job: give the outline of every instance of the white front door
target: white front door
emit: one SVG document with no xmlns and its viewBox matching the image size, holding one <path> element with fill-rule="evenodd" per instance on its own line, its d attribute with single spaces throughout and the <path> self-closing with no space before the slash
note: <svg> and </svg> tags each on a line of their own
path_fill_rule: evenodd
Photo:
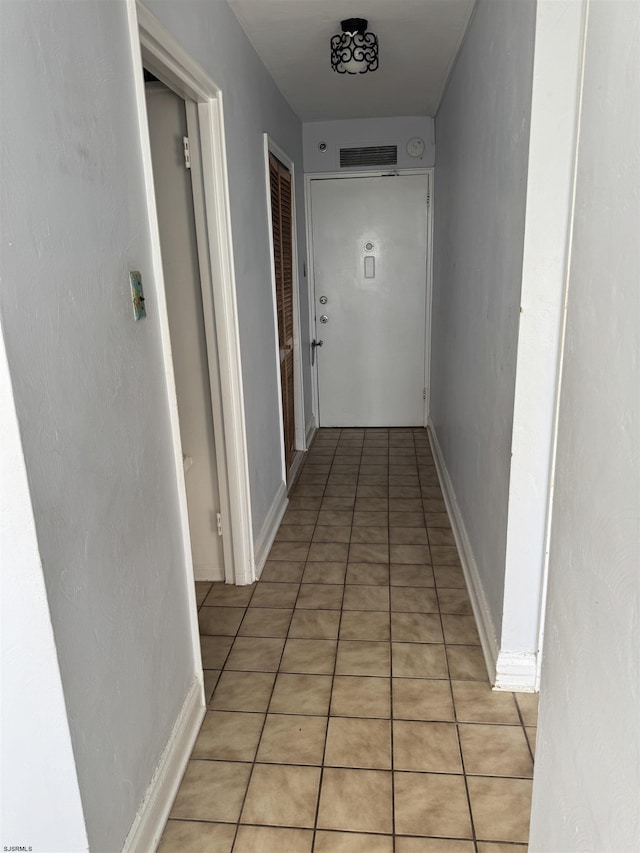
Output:
<svg viewBox="0 0 640 853">
<path fill-rule="evenodd" d="M 318 367 L 319 422 L 321 426 L 423 426 L 424 420 L 427 242 L 428 175 L 404 175 L 400 176 L 321 179 L 311 181 L 311 212 L 315 295 L 315 338 L 323 344 L 315 349 Z"/>
</svg>

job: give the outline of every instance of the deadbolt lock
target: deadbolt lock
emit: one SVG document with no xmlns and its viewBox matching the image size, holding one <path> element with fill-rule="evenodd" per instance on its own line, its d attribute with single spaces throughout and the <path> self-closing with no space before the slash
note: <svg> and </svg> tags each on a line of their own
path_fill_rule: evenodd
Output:
<svg viewBox="0 0 640 853">
<path fill-rule="evenodd" d="M 320 318 L 320 323 L 325 324 L 327 323 L 329 319 L 327 315 L 326 314 L 322 314 Z"/>
<path fill-rule="evenodd" d="M 324 296 L 320 296 L 319 300 L 320 304 L 324 305 L 327 304 L 328 300 L 328 298 L 327 297 L 323 295 Z"/>
</svg>

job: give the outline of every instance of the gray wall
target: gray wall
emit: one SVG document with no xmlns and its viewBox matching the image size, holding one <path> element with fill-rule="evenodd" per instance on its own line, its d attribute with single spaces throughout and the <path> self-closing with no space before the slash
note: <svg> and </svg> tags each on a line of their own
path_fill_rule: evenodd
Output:
<svg viewBox="0 0 640 853">
<path fill-rule="evenodd" d="M 93 852 L 120 850 L 175 721 L 194 673 L 185 578 L 185 561 L 155 287 L 153 278 L 126 5 L 122 2 L 23 1 L 2 3 L 2 289 L 0 305 L 8 359 L 89 841 Z M 267 130 L 302 170 L 301 127 L 257 58 L 225 2 L 148 4 L 224 90 L 254 527 L 259 530 L 281 480 L 275 354 L 262 135 Z M 127 271 L 141 269 L 149 317 L 133 322 Z M 303 212 L 301 183 L 297 208 Z"/>
<path fill-rule="evenodd" d="M 531 851 L 636 851 L 640 849 L 640 647 L 639 643 L 640 565 L 640 316 L 638 235 L 640 231 L 640 57 L 639 52 L 640 6 L 619 0 L 593 0 L 589 5 L 568 301 L 561 390 L 545 640 L 530 843 Z"/>
<path fill-rule="evenodd" d="M 223 97 L 241 348 L 254 536 L 259 534 L 282 478 L 278 399 L 277 366 L 274 345 L 273 308 L 263 146 L 263 133 L 267 132 L 295 163 L 297 183 L 296 192 L 302 345 L 304 360 L 305 424 L 311 412 L 311 383 L 308 328 L 308 293 L 302 271 L 306 258 L 301 124 L 282 96 L 260 61 L 225 0 L 173 2 L 169 0 L 147 0 L 146 6 L 209 74 L 222 90 Z"/>
<path fill-rule="evenodd" d="M 432 325 L 431 417 L 476 562 L 497 638 L 501 634 L 508 497 L 525 210 L 535 17 L 535 0 L 506 3 L 501 0 L 479 0 L 436 119 L 435 229 Z"/>
</svg>

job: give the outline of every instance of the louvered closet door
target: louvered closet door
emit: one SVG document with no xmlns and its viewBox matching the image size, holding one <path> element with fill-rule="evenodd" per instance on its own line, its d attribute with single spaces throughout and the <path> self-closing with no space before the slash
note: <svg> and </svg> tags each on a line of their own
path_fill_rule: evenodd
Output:
<svg viewBox="0 0 640 853">
<path fill-rule="evenodd" d="M 270 182 L 277 308 L 284 433 L 286 470 L 289 471 L 295 451 L 294 371 L 293 273 L 291 176 L 287 168 L 274 156 L 270 154 Z"/>
</svg>

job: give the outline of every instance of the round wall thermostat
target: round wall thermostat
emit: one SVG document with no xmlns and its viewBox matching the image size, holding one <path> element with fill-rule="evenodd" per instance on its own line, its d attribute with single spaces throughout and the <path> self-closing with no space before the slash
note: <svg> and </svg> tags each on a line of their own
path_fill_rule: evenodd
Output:
<svg viewBox="0 0 640 853">
<path fill-rule="evenodd" d="M 318 148 L 320 152 L 326 152 L 327 148 L 327 144 L 325 142 L 321 142 L 318 144 Z"/>
<path fill-rule="evenodd" d="M 407 152 L 410 157 L 417 158 L 421 157 L 423 154 L 425 149 L 425 145 L 424 140 L 419 137 L 412 137 L 408 142 L 406 148 Z"/>
</svg>

